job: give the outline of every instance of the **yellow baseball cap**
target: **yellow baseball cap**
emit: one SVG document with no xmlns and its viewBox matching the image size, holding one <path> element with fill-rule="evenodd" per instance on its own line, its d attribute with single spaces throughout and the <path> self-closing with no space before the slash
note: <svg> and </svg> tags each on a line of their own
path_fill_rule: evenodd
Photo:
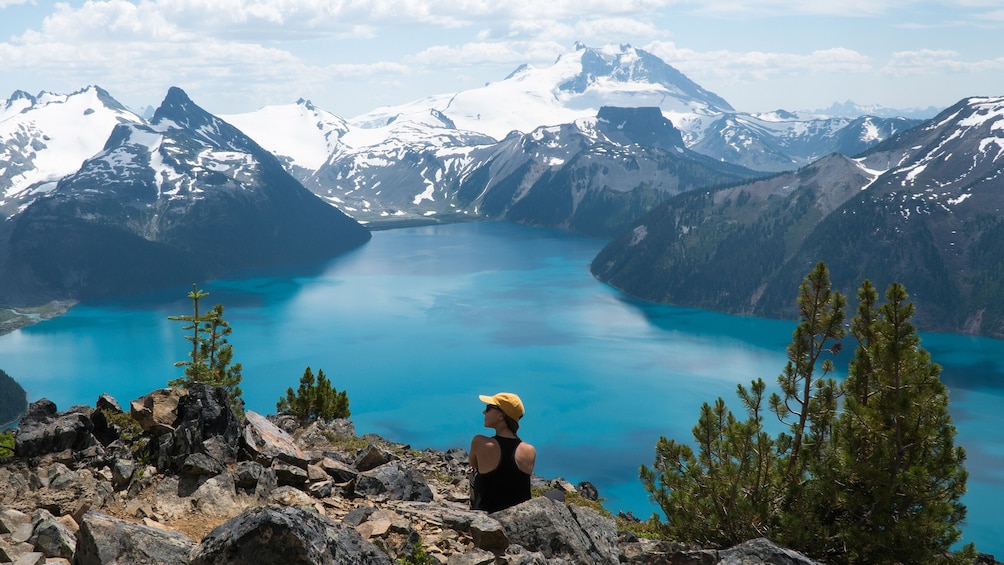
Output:
<svg viewBox="0 0 1004 565">
<path fill-rule="evenodd" d="M 496 406 L 507 416 L 515 420 L 521 419 L 525 412 L 523 404 L 521 400 L 516 394 L 505 392 L 501 392 L 491 396 L 483 395 L 479 395 L 479 399 L 484 403 Z"/>
</svg>

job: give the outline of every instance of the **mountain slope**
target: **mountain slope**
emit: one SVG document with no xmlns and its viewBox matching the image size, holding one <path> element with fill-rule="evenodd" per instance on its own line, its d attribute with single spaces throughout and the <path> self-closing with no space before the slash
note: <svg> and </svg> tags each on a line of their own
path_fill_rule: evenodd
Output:
<svg viewBox="0 0 1004 565">
<path fill-rule="evenodd" d="M 99 151 L 115 126 L 121 123 L 141 123 L 142 119 L 122 106 L 100 87 L 92 86 L 65 96 L 44 92 L 35 97 L 22 91 L 16 92 L 0 106 L 0 211 L 6 219 L 37 195 L 52 189 L 60 178 L 77 170 L 85 160 Z"/>
<path fill-rule="evenodd" d="M 756 170 L 774 172 L 789 171 L 810 163 L 828 154 L 837 152 L 850 156 L 857 155 L 889 137 L 918 125 L 921 121 L 902 118 L 880 118 L 869 116 L 854 118 L 822 118 L 777 111 L 769 114 L 730 114 L 717 119 L 690 148 L 695 151 Z"/>
<path fill-rule="evenodd" d="M 311 194 L 282 168 L 278 160 L 234 127 L 199 108 L 180 89 L 172 88 L 149 124 L 121 124 L 112 131 L 103 150 L 14 218 L 2 288 L 7 302 L 60 298 L 92 298 L 215 277 L 233 269 L 320 259 L 357 246 L 370 238 L 366 229 Z"/>
<path fill-rule="evenodd" d="M 834 155 L 792 174 L 723 191 L 679 196 L 642 220 L 602 251 L 591 267 L 596 276 L 627 292 L 646 299 L 757 315 L 795 317 L 793 299 L 802 278 L 817 261 L 826 261 L 835 287 L 853 298 L 865 277 L 882 290 L 893 281 L 904 283 L 918 309 L 916 324 L 926 330 L 1004 336 L 1004 309 L 998 298 L 1004 290 L 1004 219 L 1002 215 L 1004 164 L 1004 98 L 967 98 L 926 123 L 887 140 L 855 161 Z M 761 191 L 769 196 L 756 199 Z"/>
<path fill-rule="evenodd" d="M 590 236 L 609 237 L 619 232 L 631 222 L 673 195 L 689 190 L 734 183 L 755 177 L 757 172 L 717 162 L 684 148 L 681 132 L 662 116 L 658 108 L 615 108 L 603 107 L 596 118 L 579 120 L 572 124 L 539 128 L 528 134 L 513 135 L 492 147 L 489 154 L 458 183 L 457 201 L 480 215 L 531 225 L 559 228 Z"/>
</svg>

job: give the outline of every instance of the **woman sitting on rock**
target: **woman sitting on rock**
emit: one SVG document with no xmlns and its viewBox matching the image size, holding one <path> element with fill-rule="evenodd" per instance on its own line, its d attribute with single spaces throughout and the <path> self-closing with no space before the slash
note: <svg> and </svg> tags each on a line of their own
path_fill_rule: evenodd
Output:
<svg viewBox="0 0 1004 565">
<path fill-rule="evenodd" d="M 496 434 L 492 437 L 477 435 L 473 438 L 468 458 L 474 473 L 471 509 L 484 510 L 490 513 L 510 507 L 530 499 L 530 481 L 536 458 L 535 447 L 517 438 L 518 422 L 524 414 L 523 403 L 516 394 L 502 392 L 491 396 L 479 395 L 480 400 L 488 405 L 484 410 L 484 427 L 494 429 Z"/>
</svg>

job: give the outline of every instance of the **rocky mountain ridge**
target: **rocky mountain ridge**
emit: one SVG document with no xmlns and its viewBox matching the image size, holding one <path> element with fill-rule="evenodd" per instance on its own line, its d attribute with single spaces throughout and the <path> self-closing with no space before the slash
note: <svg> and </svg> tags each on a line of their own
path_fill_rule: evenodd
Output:
<svg viewBox="0 0 1004 565">
<path fill-rule="evenodd" d="M 231 270 L 276 264 L 292 264 L 323 259 L 358 246 L 370 239 L 369 232 L 352 219 L 318 199 L 285 171 L 279 161 L 240 131 L 195 105 L 181 89 L 172 88 L 150 122 L 120 123 L 113 127 L 102 150 L 4 223 L 7 228 L 0 233 L 1 264 L 0 293 L 2 303 L 32 305 L 54 300 L 76 300 L 149 290 L 159 286 L 213 278 Z"/>
<path fill-rule="evenodd" d="M 94 408 L 79 406 L 62 413 L 44 398 L 32 404 L 16 432 L 15 458 L 0 468 L 0 563 L 161 564 L 256 563 L 260 564 L 393 563 L 403 559 L 443 564 L 702 563 L 756 563 L 813 564 L 812 560 L 759 539 L 725 550 L 702 549 L 684 544 L 639 538 L 589 501 L 598 495 L 588 482 L 575 487 L 560 479 L 534 478 L 535 490 L 544 494 L 518 506 L 491 514 L 468 510 L 467 453 L 462 449 L 417 451 L 375 436 L 357 437 L 350 420 L 318 421 L 302 426 L 290 417 L 264 416 L 249 411 L 240 419 L 233 413 L 224 390 L 196 384 L 189 389 L 161 389 L 133 401 L 126 412 L 107 394 L 98 399 Z"/>
<path fill-rule="evenodd" d="M 923 125 L 894 136 L 855 159 L 835 154 L 792 173 L 723 189 L 682 194 L 645 217 L 601 251 L 591 266 L 594 275 L 627 293 L 648 300 L 753 315 L 791 319 L 797 316 L 792 298 L 802 278 L 819 260 L 828 264 L 834 288 L 852 298 L 866 277 L 882 291 L 894 281 L 904 284 L 917 308 L 916 325 L 922 330 L 1004 337 L 1004 306 L 1001 302 L 1004 261 L 999 244 L 1004 234 L 1002 175 L 1004 171 L 1004 143 L 998 131 L 1004 126 L 1004 97 L 965 99 Z"/>
</svg>

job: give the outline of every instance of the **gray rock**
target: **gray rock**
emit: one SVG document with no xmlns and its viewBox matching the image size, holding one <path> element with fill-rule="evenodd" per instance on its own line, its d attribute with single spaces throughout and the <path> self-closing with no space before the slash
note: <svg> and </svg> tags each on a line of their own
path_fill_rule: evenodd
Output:
<svg viewBox="0 0 1004 565">
<path fill-rule="evenodd" d="M 26 514 L 15 509 L 5 508 L 0 511 L 0 534 L 13 534 L 18 528 L 30 523 L 30 517 Z"/>
<path fill-rule="evenodd" d="M 301 449 L 297 446 L 289 434 L 256 412 L 248 410 L 245 414 L 245 425 L 242 438 L 244 448 L 260 463 L 267 466 L 276 460 L 306 469 L 308 463 L 308 459 Z"/>
<path fill-rule="evenodd" d="M 76 554 L 74 558 L 74 565 L 187 565 L 189 555 L 196 543 L 182 534 L 116 519 L 96 511 L 89 511 L 82 517 Z"/>
<path fill-rule="evenodd" d="M 719 565 L 819 565 L 818 563 L 797 552 L 778 546 L 766 538 L 758 538 L 719 552 Z"/>
<path fill-rule="evenodd" d="M 401 461 L 393 461 L 374 469 L 361 473 L 357 476 L 354 491 L 357 496 L 367 496 L 379 499 L 383 499 L 426 502 L 433 500 L 433 493 L 421 473 Z"/>
<path fill-rule="evenodd" d="M 393 563 L 390 557 L 365 540 L 352 528 L 332 521 L 313 512 L 298 508 L 270 506 L 245 512 L 218 527 L 208 534 L 193 552 L 190 565 L 227 565 L 235 563 L 253 563 L 257 565 L 339 565 L 360 564 L 389 565 Z"/>
<path fill-rule="evenodd" d="M 495 554 L 501 554 L 509 545 L 509 540 L 501 524 L 496 520 L 479 512 L 470 523 L 470 533 L 474 542 L 475 547 L 481 549 L 489 551 Z"/>
<path fill-rule="evenodd" d="M 205 453 L 192 453 L 185 458 L 179 472 L 185 475 L 205 475 L 214 476 L 224 472 L 224 467 L 220 462 Z"/>
<path fill-rule="evenodd" d="M 360 471 L 365 472 L 399 459 L 399 457 L 391 452 L 375 444 L 370 444 L 368 447 L 357 459 L 354 466 Z"/>
<path fill-rule="evenodd" d="M 447 561 L 447 565 L 492 565 L 496 563 L 496 555 L 486 550 L 474 548 L 476 549 L 460 554 L 455 554 L 450 556 Z"/>
<path fill-rule="evenodd" d="M 111 466 L 112 479 L 112 483 L 115 489 L 120 489 L 126 487 L 130 482 L 137 467 L 136 461 L 129 459 L 123 459 L 119 458 L 114 461 Z"/>
<path fill-rule="evenodd" d="M 30 552 L 22 555 L 12 563 L 15 565 L 44 565 L 47 563 L 47 559 L 44 553 L 36 552 Z"/>
<path fill-rule="evenodd" d="M 64 413 L 57 413 L 55 404 L 45 398 L 30 404 L 28 409 L 15 432 L 15 456 L 22 458 L 31 458 L 66 451 L 81 451 L 96 444 L 93 434 L 93 424 L 87 414 L 72 410 Z"/>
<path fill-rule="evenodd" d="M 71 559 L 77 544 L 77 539 L 73 532 L 57 519 L 49 512 L 43 509 L 38 509 L 32 516 L 32 534 L 28 542 L 32 544 L 35 550 L 43 553 L 46 557 Z"/>
<path fill-rule="evenodd" d="M 616 542 L 616 526 L 614 520 L 603 516 L 591 509 L 578 507 L 571 511 L 568 505 L 542 497 L 537 497 L 518 505 L 492 514 L 502 525 L 509 537 L 510 543 L 520 545 L 531 551 L 540 551 L 547 559 L 558 558 L 569 559 L 573 562 L 592 563 L 617 563 L 619 551 Z"/>
<path fill-rule="evenodd" d="M 322 469 L 331 477 L 336 481 L 342 483 L 348 482 L 355 479 L 358 474 L 358 470 L 336 459 L 329 457 L 324 457 L 319 463 Z"/>
<path fill-rule="evenodd" d="M 274 460 L 271 465 L 271 470 L 275 473 L 279 485 L 284 486 L 293 486 L 300 487 L 306 484 L 308 478 L 308 474 L 306 469 L 278 460 Z"/>
<path fill-rule="evenodd" d="M 122 409 L 116 399 L 107 393 L 102 393 L 96 401 L 95 407 L 96 409 L 109 411 L 113 413 L 122 413 Z"/>
</svg>

